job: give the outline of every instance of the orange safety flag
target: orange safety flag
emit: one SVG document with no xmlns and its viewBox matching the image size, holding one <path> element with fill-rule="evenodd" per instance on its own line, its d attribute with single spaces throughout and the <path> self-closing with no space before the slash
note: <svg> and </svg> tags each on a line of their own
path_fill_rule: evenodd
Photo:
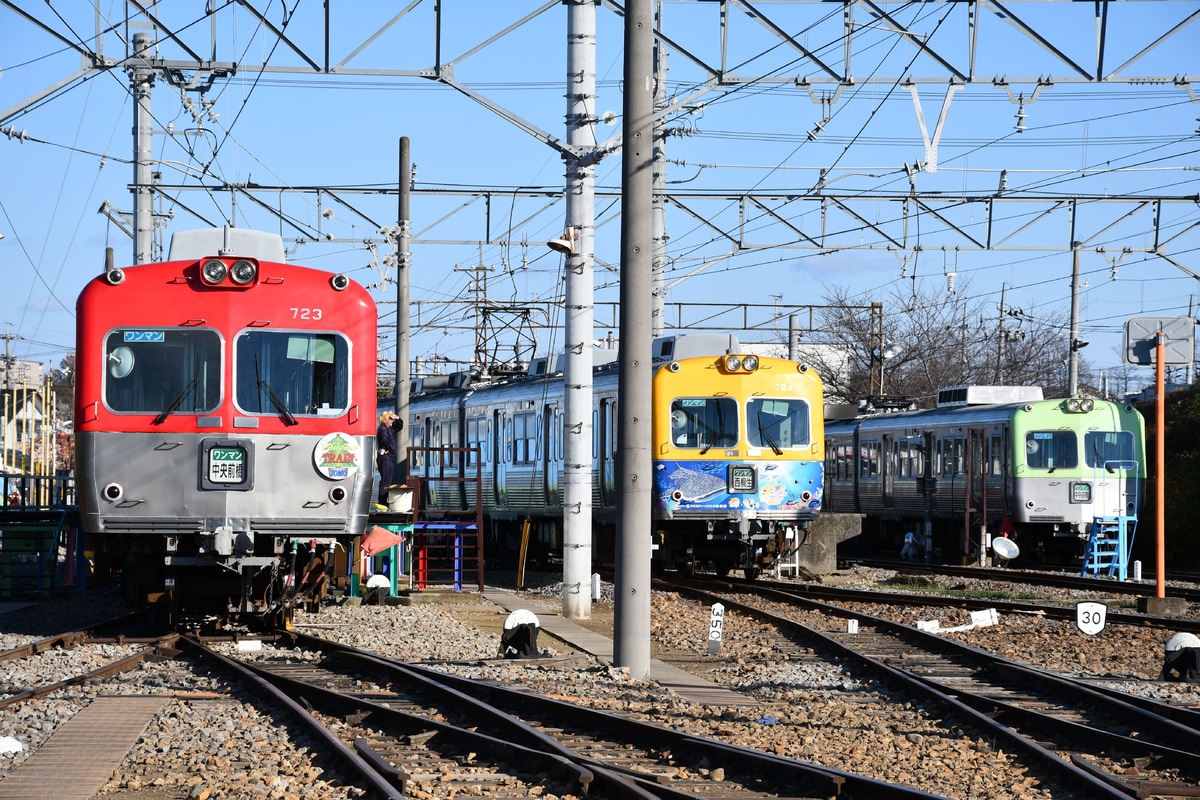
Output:
<svg viewBox="0 0 1200 800">
<path fill-rule="evenodd" d="M 361 550 L 364 556 L 372 556 L 405 541 L 405 536 L 393 533 L 382 526 L 375 525 L 368 530 L 361 543 Z"/>
</svg>

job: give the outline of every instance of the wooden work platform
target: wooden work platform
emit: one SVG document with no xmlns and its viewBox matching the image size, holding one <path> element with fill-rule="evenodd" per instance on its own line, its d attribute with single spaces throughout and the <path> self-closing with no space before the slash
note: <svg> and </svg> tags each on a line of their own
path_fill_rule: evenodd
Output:
<svg viewBox="0 0 1200 800">
<path fill-rule="evenodd" d="M 543 598 L 521 597 L 509 591 L 489 589 L 483 593 L 487 600 L 510 611 L 525 609 L 534 613 L 538 618 L 541 630 L 610 665 L 613 661 L 613 639 L 589 630 L 563 617 L 559 609 Z M 691 673 L 656 659 L 651 659 L 650 678 L 679 696 L 696 703 L 713 706 L 755 706 L 758 702 L 748 696 L 709 682 Z"/>
<path fill-rule="evenodd" d="M 113 775 L 153 718 L 159 713 L 170 699 L 166 696 L 99 696 L 58 729 L 47 741 L 0 781 L 0 800 L 90 800 Z"/>
</svg>

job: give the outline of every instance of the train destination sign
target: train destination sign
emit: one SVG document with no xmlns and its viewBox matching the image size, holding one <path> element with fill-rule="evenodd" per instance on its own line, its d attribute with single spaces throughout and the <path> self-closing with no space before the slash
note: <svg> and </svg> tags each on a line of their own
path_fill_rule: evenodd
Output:
<svg viewBox="0 0 1200 800">
<path fill-rule="evenodd" d="M 223 484 L 240 483 L 245 480 L 246 451 L 239 447 L 213 447 L 209 452 L 208 474 L 210 482 Z"/>
<path fill-rule="evenodd" d="M 757 491 L 756 480 L 756 473 L 754 467 L 749 465 L 732 465 L 729 469 L 729 491 L 732 493 L 752 493 Z"/>
</svg>

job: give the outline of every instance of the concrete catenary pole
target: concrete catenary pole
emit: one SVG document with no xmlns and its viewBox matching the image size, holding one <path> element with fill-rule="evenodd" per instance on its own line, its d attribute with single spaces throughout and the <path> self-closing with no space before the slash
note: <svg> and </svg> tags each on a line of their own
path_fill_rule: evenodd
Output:
<svg viewBox="0 0 1200 800">
<path fill-rule="evenodd" d="M 567 619 L 588 619 L 591 611 L 590 575 L 592 563 L 592 436 L 594 284 L 593 269 L 594 216 L 594 167 L 574 156 L 566 159 L 566 226 L 570 251 L 566 253 L 565 299 L 566 306 L 564 339 L 566 347 L 564 415 L 564 480 L 563 491 L 564 527 L 562 612 Z M 595 145 L 595 99 L 596 13 L 594 0 L 568 0 L 566 140 L 576 154 Z"/>
<path fill-rule="evenodd" d="M 665 223 L 666 167 L 666 129 L 660 117 L 654 125 L 652 236 L 653 240 L 652 263 L 652 305 L 651 334 L 653 338 L 664 335 L 665 320 L 666 270 L 666 255 L 668 236 Z M 654 107 L 657 113 L 667 106 L 666 49 L 664 41 L 655 41 L 654 46 L 654 58 L 656 81 L 654 96 Z M 657 18 L 661 26 L 662 2 L 657 0 Z"/>
<path fill-rule="evenodd" d="M 654 91 L 651 0 L 630 0 L 626 5 L 624 40 L 624 70 L 619 384 L 618 478 L 614 642 L 614 663 L 638 680 L 649 677 L 650 662 L 651 458 L 651 273 L 653 166 L 653 107 Z"/>
<path fill-rule="evenodd" d="M 1078 396 L 1078 352 L 1085 343 L 1081 343 L 1079 339 L 1079 327 L 1080 255 L 1081 251 L 1076 242 L 1073 251 L 1073 264 L 1071 282 L 1070 317 L 1069 349 L 1068 356 L 1068 384 L 1067 397 L 1074 397 Z"/>
<path fill-rule="evenodd" d="M 144 264 L 153 260 L 153 252 L 152 125 L 152 92 L 156 71 L 143 60 L 152 57 L 153 40 L 149 33 L 139 32 L 133 36 L 134 65 L 129 70 L 132 91 L 135 101 L 133 130 L 135 157 L 132 193 L 134 209 L 134 264 Z"/>
<path fill-rule="evenodd" d="M 410 173 L 410 141 L 408 137 L 401 137 L 399 143 L 399 168 L 397 252 L 397 322 L 396 359 L 394 384 L 395 412 L 406 426 L 399 434 L 395 451 L 396 463 L 394 481 L 399 484 L 405 483 L 408 475 L 407 449 L 404 444 L 411 435 L 408 426 L 410 383 L 410 262 L 411 258 L 410 247 L 412 225 L 410 207 L 411 190 Z"/>
</svg>

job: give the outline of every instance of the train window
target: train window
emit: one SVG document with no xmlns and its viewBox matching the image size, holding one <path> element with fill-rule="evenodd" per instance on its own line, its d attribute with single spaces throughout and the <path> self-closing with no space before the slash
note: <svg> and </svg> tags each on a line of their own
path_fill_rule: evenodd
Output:
<svg viewBox="0 0 1200 800">
<path fill-rule="evenodd" d="M 728 397 L 704 397 L 700 398 L 675 398 L 670 405 L 670 419 L 671 441 L 675 447 L 706 451 L 711 448 L 737 446 L 740 436 L 736 400 Z"/>
<path fill-rule="evenodd" d="M 1027 433 L 1025 441 L 1026 461 L 1029 467 L 1036 469 L 1074 468 L 1078 465 L 1077 440 L 1075 431 L 1031 431 Z"/>
<path fill-rule="evenodd" d="M 953 441 L 953 474 L 964 474 L 964 451 L 965 453 L 964 440 L 961 438 L 955 438 Z"/>
<path fill-rule="evenodd" d="M 860 447 L 860 460 L 859 473 L 862 478 L 876 477 L 879 475 L 882 449 L 881 443 L 877 441 L 863 442 Z"/>
<path fill-rule="evenodd" d="M 336 416 L 344 413 L 349 404 L 349 346 L 345 336 L 335 333 L 269 331 L 255 329 L 243 331 L 235 339 L 235 397 L 238 408 L 247 413 L 311 416 Z"/>
<path fill-rule="evenodd" d="M 105 364 L 104 397 L 106 405 L 114 412 L 147 413 L 162 415 L 211 413 L 219 407 L 221 395 L 222 342 L 216 331 L 196 328 L 142 330 L 118 329 L 109 333 L 105 342 Z"/>
<path fill-rule="evenodd" d="M 486 422 L 484 417 L 477 417 L 466 420 L 466 445 L 468 449 L 466 456 L 466 465 L 473 467 L 477 465 L 477 455 L 474 448 L 479 448 L 478 459 L 482 459 L 483 464 L 487 462 L 487 455 Z"/>
<path fill-rule="evenodd" d="M 990 474 L 993 476 L 1000 476 L 1003 472 L 1003 452 L 1000 436 L 993 436 L 990 440 L 989 450 L 990 460 Z"/>
<path fill-rule="evenodd" d="M 1132 462 L 1136 456 L 1134 449 L 1135 445 L 1133 433 L 1126 431 L 1090 431 L 1085 433 L 1084 443 L 1086 464 L 1090 467 L 1103 467 L 1107 464 L 1118 461 Z M 1123 467 L 1114 466 L 1114 468 L 1132 468 L 1132 464 L 1128 464 Z"/>
<path fill-rule="evenodd" d="M 798 448 L 807 448 L 811 443 L 809 404 L 805 400 L 751 398 L 747 404 L 747 437 L 751 447 L 765 447 L 775 450 Z"/>
<path fill-rule="evenodd" d="M 410 446 L 415 447 L 421 447 L 423 438 L 423 424 L 414 424 L 411 429 L 410 436 Z M 410 468 L 415 470 L 421 468 L 423 457 L 421 450 L 417 450 L 409 455 L 410 463 Z"/>
<path fill-rule="evenodd" d="M 439 439 L 439 445 L 444 448 L 457 448 L 459 444 L 458 439 L 458 431 L 456 421 L 451 420 L 449 421 L 444 421 L 440 424 Z M 450 449 L 445 452 L 445 467 L 456 468 L 458 465 L 458 454 L 454 449 Z"/>
<path fill-rule="evenodd" d="M 536 456 L 536 447 L 537 427 L 536 414 L 532 412 L 520 412 L 513 416 L 514 430 L 513 438 L 514 442 L 514 464 L 532 464 Z"/>
</svg>

